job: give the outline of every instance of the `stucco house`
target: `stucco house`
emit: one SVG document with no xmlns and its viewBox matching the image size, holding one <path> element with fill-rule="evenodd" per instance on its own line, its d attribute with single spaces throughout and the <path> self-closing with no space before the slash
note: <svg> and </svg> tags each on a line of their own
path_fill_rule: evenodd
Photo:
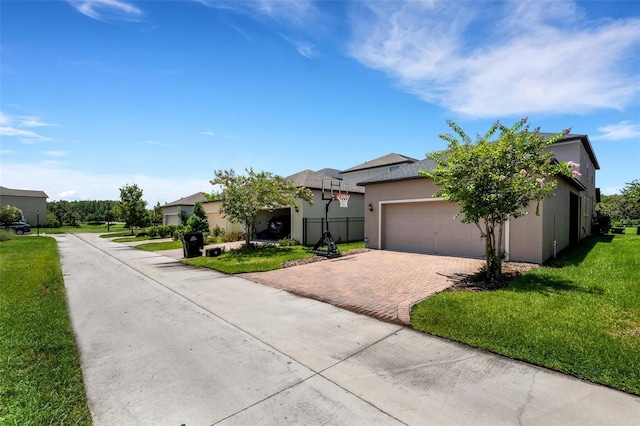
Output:
<svg viewBox="0 0 640 426">
<path fill-rule="evenodd" d="M 395 153 L 391 153 L 338 172 L 343 180 L 356 184 L 359 182 L 368 180 L 374 178 L 383 174 L 399 170 L 419 160 Z"/>
<path fill-rule="evenodd" d="M 432 169 L 435 165 L 429 160 L 423 160 L 358 183 L 366 188 L 364 204 L 370 208 L 365 209 L 365 235 L 368 247 L 377 249 L 471 257 L 484 257 L 484 243 L 475 224 L 465 224 L 454 217 L 458 211 L 458 205 L 433 196 L 437 189 L 433 181 L 419 175 L 418 171 Z M 510 220 L 506 227 L 503 245 L 507 253 L 507 260 L 540 263 L 552 257 L 558 252 L 591 234 L 591 227 L 599 191 L 595 186 L 595 175 L 599 165 L 587 135 L 569 135 L 549 147 L 558 161 L 573 161 L 579 163 L 581 176 L 577 178 L 556 177 L 557 187 L 553 196 L 541 202 L 539 215 L 535 214 L 536 205 L 529 206 L 527 216 Z"/>
<path fill-rule="evenodd" d="M 44 225 L 46 218 L 47 205 L 46 201 L 48 196 L 45 192 L 36 190 L 26 190 L 12 189 L 0 186 L 0 205 L 9 205 L 17 207 L 22 211 L 25 221 L 33 227 L 38 226 L 38 219 L 40 225 Z"/>
<path fill-rule="evenodd" d="M 181 212 L 191 215 L 196 202 L 204 203 L 207 200 L 202 192 L 199 192 L 179 199 L 161 206 L 163 213 L 163 225 L 176 224 L 181 224 L 180 216 Z"/>
</svg>

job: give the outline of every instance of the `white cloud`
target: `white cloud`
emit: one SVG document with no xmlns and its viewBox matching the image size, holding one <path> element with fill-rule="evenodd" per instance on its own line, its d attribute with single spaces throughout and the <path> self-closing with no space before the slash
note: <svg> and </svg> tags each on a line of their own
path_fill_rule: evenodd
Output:
<svg viewBox="0 0 640 426">
<path fill-rule="evenodd" d="M 12 120 L 11 118 L 0 111 L 0 126 L 6 126 L 10 124 Z"/>
<path fill-rule="evenodd" d="M 62 157 L 66 155 L 66 151 L 46 151 L 43 153 L 47 156 L 52 157 Z"/>
<path fill-rule="evenodd" d="M 598 130 L 602 134 L 593 136 L 593 140 L 620 140 L 631 139 L 640 137 L 640 124 L 629 122 L 631 121 L 623 121 L 615 124 L 599 127 Z"/>
<path fill-rule="evenodd" d="M 47 123 L 43 121 L 40 117 L 34 116 L 23 116 L 25 117 L 20 117 L 20 125 L 26 127 L 47 127 L 58 126 L 55 124 Z"/>
<path fill-rule="evenodd" d="M 317 53 L 313 44 L 309 42 L 303 41 L 294 40 L 288 37 L 283 34 L 280 35 L 296 49 L 299 54 L 309 59 L 311 59 L 317 56 Z"/>
<path fill-rule="evenodd" d="M 200 131 L 199 134 L 212 137 L 215 136 L 214 132 L 208 131 Z"/>
<path fill-rule="evenodd" d="M 158 141 L 148 140 L 144 142 L 147 144 L 154 145 L 166 146 L 166 144 Z"/>
<path fill-rule="evenodd" d="M 138 21 L 143 15 L 142 10 L 135 6 L 124 1 L 116 0 L 69 0 L 69 4 L 81 13 L 91 18 L 102 21 L 122 20 L 131 21 Z"/>
<path fill-rule="evenodd" d="M 28 130 L 20 129 L 13 127 L 0 127 L 0 135 L 5 136 L 13 137 L 17 137 L 21 138 L 23 142 L 28 143 L 38 141 L 45 141 L 52 139 L 39 134 L 35 132 Z"/>
<path fill-rule="evenodd" d="M 66 199 L 71 197 L 77 192 L 74 190 L 66 190 L 68 191 L 63 191 L 57 194 L 58 198 L 61 199 Z"/>
<path fill-rule="evenodd" d="M 640 43 L 640 19 L 632 19 L 582 24 L 580 12 L 572 2 L 505 2 L 499 10 L 495 4 L 483 2 L 394 2 L 368 2 L 356 12 L 352 21 L 354 33 L 350 54 L 366 66 L 384 71 L 394 78 L 408 91 L 428 102 L 438 104 L 455 112 L 473 117 L 491 118 L 532 113 L 582 113 L 600 108 L 622 109 L 637 98 L 640 93 L 640 84 L 634 71 L 625 66 L 624 60 Z M 503 16 L 497 20 L 489 16 Z"/>
</svg>

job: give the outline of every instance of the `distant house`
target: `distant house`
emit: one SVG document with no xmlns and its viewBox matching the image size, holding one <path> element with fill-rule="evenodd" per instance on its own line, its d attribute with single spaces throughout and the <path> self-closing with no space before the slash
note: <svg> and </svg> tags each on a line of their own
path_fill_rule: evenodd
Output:
<svg viewBox="0 0 640 426">
<path fill-rule="evenodd" d="M 394 153 L 390 153 L 381 157 L 360 164 L 338 172 L 343 180 L 356 184 L 363 181 L 374 178 L 383 174 L 399 170 L 417 161 L 417 159 Z"/>
<path fill-rule="evenodd" d="M 180 214 L 191 215 L 196 202 L 205 203 L 206 199 L 203 192 L 199 192 L 186 197 L 184 197 L 161 206 L 163 213 L 163 225 L 176 224 L 181 224 Z"/>
<path fill-rule="evenodd" d="M 47 201 L 48 196 L 44 191 L 12 189 L 0 186 L 0 205 L 9 205 L 17 207 L 22 211 L 25 221 L 34 227 L 39 224 L 43 226 L 46 221 Z"/>
<path fill-rule="evenodd" d="M 456 204 L 433 196 L 437 189 L 432 180 L 421 176 L 418 170 L 429 170 L 435 166 L 431 160 L 423 160 L 359 183 L 366 188 L 365 205 L 372 207 L 365 214 L 365 235 L 368 239 L 368 246 L 377 249 L 471 257 L 484 257 L 484 241 L 475 225 L 463 223 L 454 217 L 459 210 Z M 506 227 L 503 244 L 509 260 L 540 263 L 553 256 L 559 251 L 590 235 L 599 191 L 595 186 L 595 175 L 599 165 L 587 135 L 569 135 L 549 147 L 558 161 L 573 161 L 579 163 L 581 176 L 577 178 L 556 177 L 557 185 L 554 196 L 541 202 L 539 216 L 535 214 L 536 205 L 529 206 L 527 216 L 511 220 Z"/>
</svg>

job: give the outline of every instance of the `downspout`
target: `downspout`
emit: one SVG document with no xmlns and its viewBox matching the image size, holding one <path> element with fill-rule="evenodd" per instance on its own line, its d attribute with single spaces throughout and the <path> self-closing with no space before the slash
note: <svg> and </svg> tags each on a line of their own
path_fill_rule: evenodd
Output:
<svg viewBox="0 0 640 426">
<path fill-rule="evenodd" d="M 504 249 L 505 251 L 505 261 L 509 261 L 510 259 L 510 220 L 508 217 L 505 223 L 505 245 Z"/>
</svg>

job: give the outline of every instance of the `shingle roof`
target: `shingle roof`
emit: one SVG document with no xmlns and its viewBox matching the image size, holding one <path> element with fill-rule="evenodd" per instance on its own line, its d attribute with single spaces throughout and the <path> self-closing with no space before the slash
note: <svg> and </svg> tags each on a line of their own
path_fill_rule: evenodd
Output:
<svg viewBox="0 0 640 426">
<path fill-rule="evenodd" d="M 177 206 L 181 205 L 188 206 L 194 206 L 196 202 L 203 202 L 207 200 L 202 192 L 198 192 L 189 196 L 181 198 L 172 202 L 166 204 L 161 207 Z"/>
<path fill-rule="evenodd" d="M 343 173 L 369 169 L 378 167 L 395 165 L 405 163 L 409 164 L 418 161 L 416 159 L 398 154 L 394 153 L 391 153 L 384 156 L 366 162 L 352 167 L 340 172 Z"/>
<path fill-rule="evenodd" d="M 322 189 L 322 185 L 323 179 L 338 180 L 342 181 L 342 188 L 348 190 L 349 192 L 362 193 L 364 192 L 364 188 L 358 186 L 348 182 L 337 179 L 333 176 L 319 172 L 315 172 L 311 170 L 307 169 L 287 177 L 289 179 L 293 182 L 296 187 L 305 187 L 311 189 Z"/>
<path fill-rule="evenodd" d="M 417 161 L 397 170 L 391 171 L 359 183 L 357 184 L 365 186 L 368 184 L 386 182 L 406 180 L 422 178 L 423 177 L 419 173 L 420 170 L 432 170 L 435 166 L 435 162 L 429 159 L 425 159 L 420 161 Z"/>
<path fill-rule="evenodd" d="M 0 195 L 7 196 L 25 197 L 42 198 L 48 198 L 48 195 L 44 191 L 28 190 L 12 189 L 0 186 Z"/>
</svg>

